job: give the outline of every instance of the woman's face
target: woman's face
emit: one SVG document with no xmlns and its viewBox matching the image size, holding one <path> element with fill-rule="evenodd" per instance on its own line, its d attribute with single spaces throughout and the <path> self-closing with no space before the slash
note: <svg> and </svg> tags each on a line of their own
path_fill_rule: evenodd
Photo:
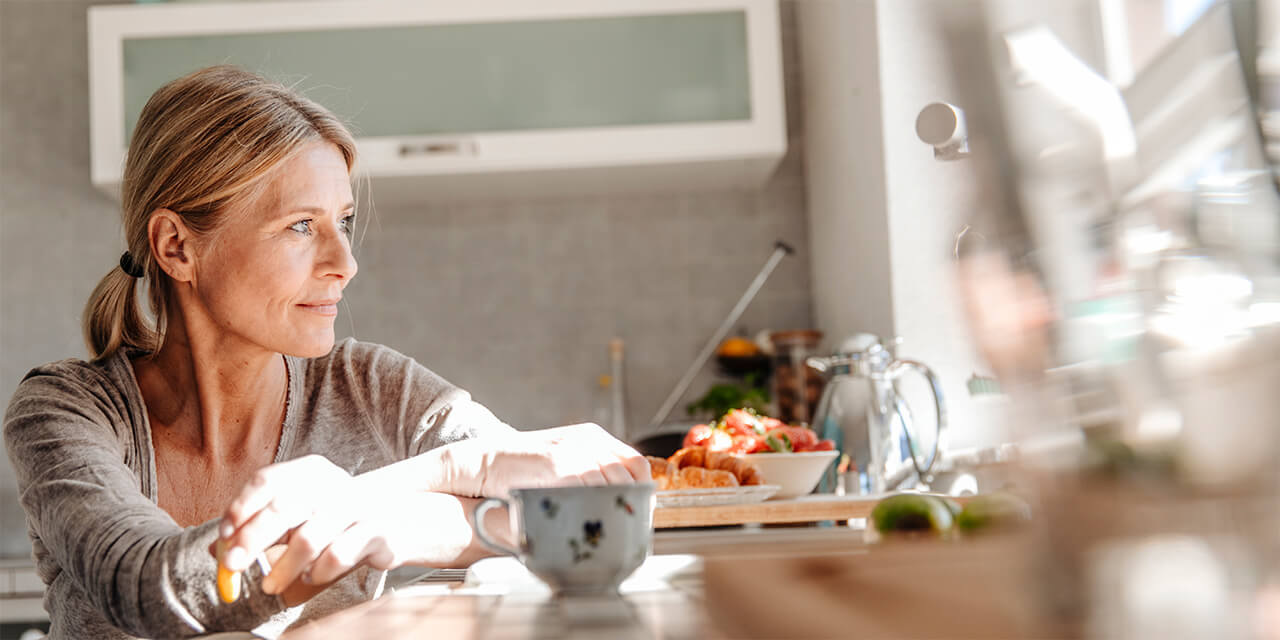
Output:
<svg viewBox="0 0 1280 640">
<path fill-rule="evenodd" d="M 354 204 L 347 167 L 336 145 L 320 142 L 308 146 L 276 170 L 260 198 L 231 210 L 207 241 L 197 264 L 195 290 L 217 329 L 275 352 L 304 357 L 322 356 L 331 350 L 335 340 L 334 326 L 343 290 L 358 271 L 350 246 L 355 219 Z"/>
</svg>

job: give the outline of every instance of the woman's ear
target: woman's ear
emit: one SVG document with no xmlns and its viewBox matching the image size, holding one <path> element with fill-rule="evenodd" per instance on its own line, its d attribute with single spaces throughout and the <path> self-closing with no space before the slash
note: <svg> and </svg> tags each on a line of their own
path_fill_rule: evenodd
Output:
<svg viewBox="0 0 1280 640">
<path fill-rule="evenodd" d="M 191 282 L 194 278 L 194 250 L 193 235 L 180 216 L 171 210 L 162 208 L 154 211 L 148 223 L 148 237 L 153 255 L 159 266 L 169 277 L 178 282 Z"/>
</svg>

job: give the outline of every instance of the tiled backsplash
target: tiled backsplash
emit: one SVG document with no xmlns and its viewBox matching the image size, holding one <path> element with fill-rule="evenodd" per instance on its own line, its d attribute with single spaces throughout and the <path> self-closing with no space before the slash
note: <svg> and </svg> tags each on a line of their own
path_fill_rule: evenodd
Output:
<svg viewBox="0 0 1280 640">
<path fill-rule="evenodd" d="M 17 629 L 24 629 L 39 621 L 47 621 L 48 618 L 42 604 L 44 584 L 36 573 L 32 563 L 27 557 L 13 560 L 0 560 L 0 625 L 4 625 L 6 629 L 11 625 Z"/>
<path fill-rule="evenodd" d="M 347 291 L 347 306 L 339 320 L 342 333 L 391 345 L 465 388 L 515 426 L 535 427 L 589 420 L 597 376 L 608 372 L 607 343 L 615 335 L 627 343 L 626 384 L 630 426 L 645 423 L 770 255 L 776 238 L 794 245 L 801 253 L 782 262 L 738 325 L 752 330 L 809 326 L 810 310 L 802 189 L 781 179 L 762 193 L 575 199 L 494 206 L 470 206 L 414 210 L 379 208 L 359 246 L 360 273 Z M 706 382 L 698 382 L 690 393 L 705 391 Z"/>
</svg>

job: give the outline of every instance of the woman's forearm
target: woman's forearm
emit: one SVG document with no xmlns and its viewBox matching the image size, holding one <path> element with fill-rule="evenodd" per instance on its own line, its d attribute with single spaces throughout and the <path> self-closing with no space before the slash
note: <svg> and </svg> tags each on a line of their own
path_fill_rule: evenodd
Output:
<svg viewBox="0 0 1280 640">
<path fill-rule="evenodd" d="M 415 551 L 412 557 L 397 561 L 401 564 L 436 567 L 466 567 L 482 558 L 494 555 L 494 552 L 481 544 L 475 532 L 474 509 L 482 500 L 432 492 L 407 492 L 406 504 L 398 505 L 393 513 L 406 516 L 388 525 L 397 528 L 406 527 L 402 532 L 420 542 L 412 547 Z M 485 531 L 497 540 L 511 546 L 513 537 L 507 508 L 496 508 L 485 513 Z"/>
<path fill-rule="evenodd" d="M 423 453 L 359 475 L 357 481 L 384 489 L 413 489 L 446 493 L 451 493 L 448 483 L 448 475 L 444 467 L 444 446 Z"/>
<path fill-rule="evenodd" d="M 440 568 L 463 568 L 494 553 L 481 544 L 474 532 L 473 511 L 482 500 L 431 492 L 409 492 L 407 497 L 387 498 L 395 504 L 384 505 L 383 513 L 390 514 L 382 535 L 389 537 L 394 536 L 409 542 L 395 547 L 409 550 L 404 558 L 395 558 L 395 566 L 422 566 Z M 319 584 L 296 580 L 280 593 L 285 606 L 294 606 L 305 602 L 343 577 Z M 504 544 L 511 545 L 512 536 L 507 508 L 489 510 L 485 515 L 485 530 Z M 284 553 L 286 545 L 279 545 L 265 552 L 272 563 Z"/>
<path fill-rule="evenodd" d="M 494 553 L 481 544 L 475 532 L 474 509 L 483 499 L 454 495 L 448 491 L 449 477 L 440 469 L 451 463 L 446 459 L 449 450 L 464 443 L 454 443 L 355 477 L 357 490 L 362 500 L 387 500 L 377 510 L 387 515 L 386 527 L 414 537 L 417 541 L 411 558 L 397 559 L 399 564 L 439 567 L 464 567 Z M 485 516 L 486 532 L 509 546 L 513 538 L 507 508 L 490 509 Z"/>
<path fill-rule="evenodd" d="M 628 445 L 614 438 L 597 425 L 586 423 L 542 430 L 469 438 L 436 448 L 365 474 L 371 483 L 445 493 L 469 497 L 506 496 L 512 488 L 570 485 L 623 484 L 650 480 L 651 473 L 648 462 Z"/>
<path fill-rule="evenodd" d="M 456 442 L 429 450 L 420 454 L 365 473 L 357 477 L 359 482 L 375 486 L 385 490 L 413 490 L 469 496 L 478 496 L 483 482 L 484 455 L 494 445 L 478 438 L 473 438 Z"/>
</svg>

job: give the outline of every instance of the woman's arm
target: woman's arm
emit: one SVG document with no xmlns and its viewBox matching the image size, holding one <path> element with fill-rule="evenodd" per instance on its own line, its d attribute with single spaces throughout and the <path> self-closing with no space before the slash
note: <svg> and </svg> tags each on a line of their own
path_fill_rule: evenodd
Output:
<svg viewBox="0 0 1280 640">
<path fill-rule="evenodd" d="M 379 442 L 390 461 L 404 460 L 453 442 L 476 437 L 503 436 L 517 432 L 482 405 L 473 401 L 468 393 L 445 380 L 410 357 L 382 345 L 347 339 L 338 343 L 330 355 L 309 361 L 306 377 L 314 386 L 318 404 L 324 408 L 314 416 L 329 426 L 337 426 L 349 437 L 353 421 L 362 422 L 371 437 Z"/>
<path fill-rule="evenodd" d="M 355 567 L 365 564 L 380 569 L 391 569 L 405 565 L 444 568 L 465 568 L 480 559 L 494 555 L 493 551 L 482 545 L 475 534 L 474 509 L 481 500 L 431 492 L 409 492 L 396 496 L 382 518 L 371 518 L 357 523 L 329 543 L 322 552 L 313 556 L 303 551 L 319 545 L 297 543 L 297 536 L 291 536 L 289 547 L 273 566 L 264 586 L 268 590 L 277 589 L 277 585 L 293 583 L 304 570 L 310 584 L 324 584 L 337 580 Z M 507 509 L 492 509 L 485 514 L 487 532 L 509 546 L 514 546 Z M 287 590 L 283 594 L 287 603 L 291 597 Z"/>
<path fill-rule="evenodd" d="M 648 461 L 630 446 L 614 438 L 596 424 L 583 424 L 533 431 L 504 433 L 496 436 L 483 435 L 442 446 L 362 475 L 371 483 L 474 497 L 505 497 L 511 488 L 580 485 L 626 484 L 651 481 Z"/>
<path fill-rule="evenodd" d="M 230 506 L 224 522 L 229 551 L 222 562 L 234 572 L 249 567 L 250 559 L 282 540 L 288 548 L 272 561 L 272 572 L 262 583 L 267 593 L 283 592 L 287 604 L 310 595 L 301 584 L 323 585 L 364 564 L 382 570 L 407 565 L 446 567 L 467 565 L 490 553 L 480 545 L 474 531 L 473 510 L 479 500 L 430 491 L 397 482 L 393 476 L 370 474 L 353 478 L 321 456 L 310 456 L 260 469 Z M 485 529 L 509 543 L 511 536 L 506 510 L 490 510 Z"/>
<path fill-rule="evenodd" d="M 398 504 L 403 508 L 422 515 L 425 522 L 403 522 L 411 540 L 420 544 L 412 556 L 402 563 L 387 562 L 388 567 L 406 565 L 442 568 L 460 568 L 469 566 L 478 560 L 495 554 L 480 543 L 474 533 L 473 510 L 482 500 L 435 493 L 417 493 Z M 301 550 L 315 547 L 315 541 L 300 545 L 296 539 L 290 545 L 274 545 L 266 551 L 273 573 L 262 580 L 264 589 L 278 590 L 285 605 L 290 607 L 303 603 L 341 579 L 360 564 L 369 564 L 362 560 L 376 551 L 366 539 L 363 554 L 349 551 L 350 555 L 339 556 L 336 547 L 333 555 L 305 554 Z M 489 510 L 485 515 L 486 531 L 504 544 L 515 546 L 508 513 L 505 508 Z M 338 546 L 352 550 L 358 545 L 349 539 Z M 301 576 L 309 563 L 310 567 L 305 582 Z M 322 565 L 315 564 L 317 556 L 324 559 Z M 350 560 L 355 555 L 361 556 L 361 561 Z M 462 517 L 466 519 L 465 526 L 460 526 Z"/>
<path fill-rule="evenodd" d="M 18 486 L 31 530 L 59 567 L 74 580 L 110 623 L 130 634 L 146 637 L 186 637 L 214 630 L 250 630 L 283 607 L 279 598 L 250 587 L 246 596 L 231 606 L 220 603 L 214 591 L 216 565 L 206 550 L 216 537 L 215 521 L 184 529 L 140 492 L 137 479 L 124 461 L 128 453 L 111 425 L 124 423 L 126 402 L 108 383 L 90 372 L 44 369 L 31 372 L 16 391 L 4 419 L 5 446 L 18 478 Z"/>
<path fill-rule="evenodd" d="M 349 404 L 351 416 L 363 417 L 370 431 L 384 443 L 393 464 L 369 473 L 388 478 L 386 484 L 474 497 L 504 495 L 509 487 L 522 485 L 619 483 L 650 480 L 647 463 L 635 451 L 592 424 L 529 432 L 516 431 L 461 390 L 409 357 L 387 347 L 348 339 L 339 343 L 329 357 L 311 361 L 308 376 L 319 381 L 327 397 L 335 398 L 334 417 L 341 416 Z"/>
<path fill-rule="evenodd" d="M 223 564 L 232 571 L 243 570 L 257 553 L 284 539 L 288 548 L 262 586 L 269 594 L 289 589 L 297 577 L 322 584 L 363 563 L 384 570 L 406 565 L 464 566 L 487 552 L 477 544 L 471 513 L 476 499 L 429 490 L 442 485 L 454 493 L 477 495 L 504 495 L 513 487 L 623 483 L 650 480 L 647 460 L 593 424 L 514 434 L 502 439 L 476 438 L 448 445 L 354 478 L 321 456 L 309 456 L 259 470 L 228 508 L 220 531 L 230 547 Z M 501 520 L 485 523 L 497 532 L 505 529 Z"/>
<path fill-rule="evenodd" d="M 383 346 L 345 340 L 327 358 L 311 361 L 308 373 L 333 400 L 332 416 L 364 417 L 371 432 L 384 443 L 394 462 L 353 479 L 321 456 L 311 456 L 262 469 L 228 508 L 219 532 L 228 542 L 227 569 L 240 570 L 258 552 L 285 538 L 289 548 L 283 569 L 276 563 L 266 586 L 269 592 L 291 589 L 294 575 L 306 575 L 307 566 L 329 553 L 327 563 L 348 569 L 363 561 L 379 569 L 409 564 L 464 565 L 486 553 L 475 541 L 470 511 L 475 496 L 505 496 L 511 487 L 620 483 L 651 480 L 647 460 L 594 424 L 520 433 L 496 418 L 489 410 L 412 359 Z M 326 566 L 321 575 L 334 575 Z"/>
</svg>

